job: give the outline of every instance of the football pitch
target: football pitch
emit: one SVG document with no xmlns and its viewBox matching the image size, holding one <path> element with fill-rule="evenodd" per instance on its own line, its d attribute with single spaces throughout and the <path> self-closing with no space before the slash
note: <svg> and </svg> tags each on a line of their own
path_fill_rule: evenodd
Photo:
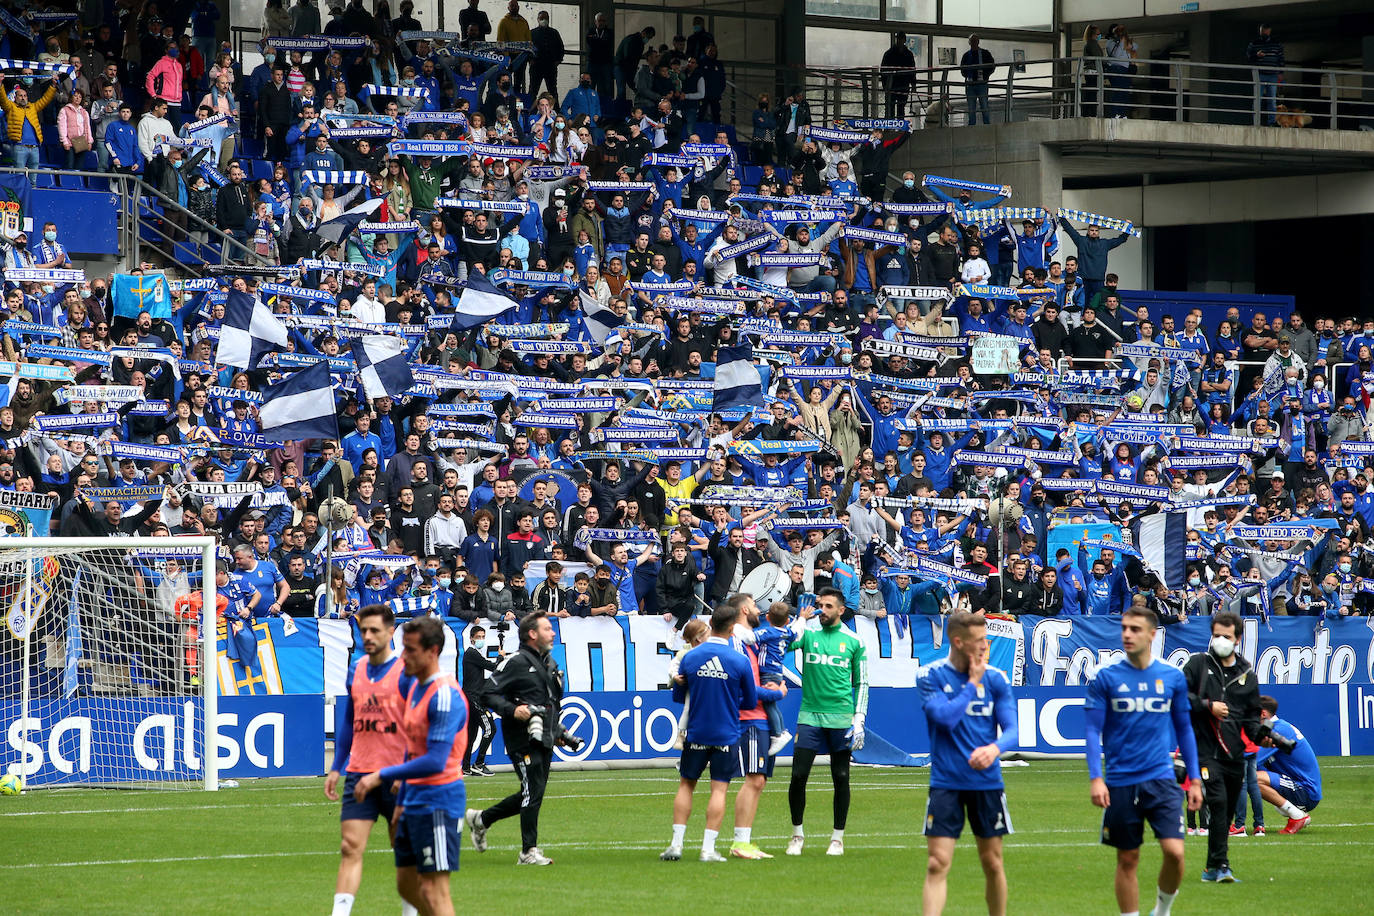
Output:
<svg viewBox="0 0 1374 916">
<path fill-rule="evenodd" d="M 466 839 L 452 891 L 457 913 L 674 914 L 752 912 L 831 914 L 918 913 L 925 860 L 921 831 L 928 770 L 856 768 L 844 858 L 825 857 L 832 797 L 825 767 L 813 771 L 807 818 L 808 844 L 800 859 L 782 855 L 789 829 L 786 768 L 780 768 L 764 793 L 753 839 L 776 859 L 707 864 L 696 861 L 704 819 L 705 785 L 700 786 L 683 862 L 661 863 L 657 857 L 669 838 L 675 773 L 669 769 L 553 773 L 541 820 L 541 846 L 556 862 L 551 868 L 516 867 L 518 821 L 504 821 L 491 830 L 489 851 L 479 856 Z M 328 914 L 337 866 L 338 806 L 323 799 L 323 779 L 253 780 L 220 792 L 61 790 L 0 799 L 0 879 L 5 911 L 19 913 Z M 1346 914 L 1369 911 L 1367 882 L 1374 855 L 1374 758 L 1324 758 L 1324 799 L 1307 831 L 1280 837 L 1284 816 L 1266 808 L 1267 838 L 1232 839 L 1231 860 L 1239 885 L 1202 885 L 1206 838 L 1187 840 L 1187 875 L 1174 913 Z M 1040 761 L 1004 769 L 1015 833 L 1005 851 L 1012 914 L 1114 914 L 1113 852 L 1097 843 L 1100 813 L 1090 805 L 1082 761 Z M 354 913 L 399 913 L 384 828 L 375 828 Z M 956 850 L 946 913 L 983 913 L 981 870 L 968 832 Z M 517 785 L 509 773 L 469 780 L 469 805 L 489 805 Z M 1159 847 L 1148 841 L 1142 856 L 1142 913 L 1151 907 Z M 726 853 L 731 835 L 733 790 L 719 849 Z"/>
</svg>

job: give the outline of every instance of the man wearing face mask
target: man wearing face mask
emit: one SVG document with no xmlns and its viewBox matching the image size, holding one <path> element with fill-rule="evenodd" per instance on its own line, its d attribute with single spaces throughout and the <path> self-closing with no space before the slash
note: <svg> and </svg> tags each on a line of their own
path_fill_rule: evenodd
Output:
<svg viewBox="0 0 1374 916">
<path fill-rule="evenodd" d="M 495 719 L 484 703 L 491 673 L 496 670 L 497 663 L 487 656 L 486 630 L 478 624 L 470 627 L 470 645 L 463 654 L 461 667 L 462 683 L 471 709 L 467 727 L 468 739 L 462 764 L 465 775 L 490 776 L 495 775 L 484 763 L 495 733 Z M 476 763 L 470 765 L 475 747 Z M 476 738 L 480 730 L 481 736 L 480 746 Z M 500 651 L 500 656 L 505 657 L 505 651 Z"/>
<path fill-rule="evenodd" d="M 1192 721 L 1197 744 L 1206 805 L 1214 828 L 1208 834 L 1208 858 L 1201 880 L 1211 883 L 1232 883 L 1237 881 L 1230 868 L 1228 856 L 1228 831 L 1214 826 L 1228 824 L 1243 786 L 1245 774 L 1243 732 L 1256 744 L 1261 741 L 1259 686 L 1251 664 L 1238 653 L 1242 621 L 1235 613 L 1223 612 L 1212 616 L 1210 644 L 1207 651 L 1192 654 L 1183 668 L 1188 687 Z"/>
</svg>

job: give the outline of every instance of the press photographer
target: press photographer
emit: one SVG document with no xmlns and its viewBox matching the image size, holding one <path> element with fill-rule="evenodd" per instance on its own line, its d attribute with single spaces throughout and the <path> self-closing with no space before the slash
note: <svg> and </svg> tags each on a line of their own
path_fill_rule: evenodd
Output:
<svg viewBox="0 0 1374 916">
<path fill-rule="evenodd" d="M 556 636 L 546 614 L 537 612 L 527 615 L 519 624 L 520 649 L 499 663 L 483 700 L 490 709 L 501 716 L 504 743 L 521 784 L 516 792 L 486 810 L 468 809 L 465 818 L 477 852 L 486 851 L 486 833 L 495 822 L 520 814 L 522 851 L 517 860 L 518 865 L 549 865 L 553 862 L 538 848 L 538 820 L 556 743 L 576 750 L 583 742 L 562 730 L 559 719 L 564 677 L 549 652 Z"/>
</svg>

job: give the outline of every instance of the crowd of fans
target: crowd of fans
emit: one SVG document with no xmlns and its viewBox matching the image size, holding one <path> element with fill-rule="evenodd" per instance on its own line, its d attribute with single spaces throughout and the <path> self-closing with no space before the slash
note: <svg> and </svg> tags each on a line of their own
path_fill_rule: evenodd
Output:
<svg viewBox="0 0 1374 916">
<path fill-rule="evenodd" d="M 1364 549 L 1374 517 L 1364 430 L 1374 375 L 1374 321 L 1231 314 L 1218 324 L 1133 303 L 1108 270 L 1109 251 L 1131 238 L 1103 218 L 1000 206 L 1013 191 L 905 172 L 890 191 L 889 164 L 911 123 L 848 124 L 815 137 L 800 89 L 777 108 L 762 99 L 749 145 L 719 123 L 714 40 L 700 32 L 657 50 L 650 27 L 616 42 L 600 16 L 587 38 L 591 66 L 560 101 L 545 14 L 532 30 L 512 2 L 489 46 L 490 24 L 474 0 L 461 19 L 470 44 L 414 37 L 409 1 L 395 21 L 352 4 L 311 21 L 311 4 L 266 8 L 263 65 L 242 79 L 222 52 L 204 69 L 200 2 L 182 23 L 126 22 L 134 43 L 102 26 L 73 53 L 49 40 L 47 52 L 97 74 L 91 94 L 121 103 L 92 116 L 112 169 L 142 172 L 272 263 L 300 268 L 281 279 L 317 295 L 290 296 L 261 265 L 225 272 L 223 284 L 258 295 L 278 314 L 334 318 L 338 327 L 295 323 L 285 351 L 338 359 L 361 330 L 402 336 L 421 385 L 392 397 L 366 397 L 346 368 L 337 373 L 338 440 L 255 444 L 259 394 L 293 365 L 267 355 L 245 371 L 216 364 L 225 290 L 174 286 L 169 316 L 117 314 L 108 277 L 77 284 L 6 281 L 2 318 L 54 328 L 66 348 L 154 347 L 158 358 L 62 359 L 31 352 L 51 336 L 0 327 L 6 358 L 72 365 L 78 383 L 135 386 L 166 411 L 122 409 L 114 427 L 67 438 L 32 421 L 107 409 L 97 401 L 62 403 L 61 385 L 18 377 L 0 414 L 0 488 L 55 493 L 54 534 L 216 534 L 231 551 L 252 614 L 346 616 L 374 601 L 500 623 L 538 609 L 557 617 L 659 613 L 681 624 L 765 563 L 779 564 L 787 602 L 828 583 L 843 590 L 850 614 L 904 619 L 958 608 L 1016 614 L 1109 614 L 1143 601 L 1169 622 L 1218 609 L 1332 616 L 1366 611 L 1374 558 Z M 1098 521 L 1122 528 L 1161 511 L 1188 513 L 1187 554 L 1147 564 L 1130 543 L 1047 551 L 1053 527 Z M 717 355 L 752 339 L 762 390 L 744 415 L 712 411 Z M 9 129 L 39 132 L 60 91 L 85 111 L 68 77 L 45 89 L 38 75 L 10 86 Z M 459 298 L 478 273 L 510 290 L 512 309 L 471 330 L 450 327 Z M 164 141 L 220 113 L 267 157 L 244 157 L 231 132 L 216 149 L 226 183 L 214 188 L 205 148 Z M 52 223 L 36 246 L 21 232 L 5 246 L 5 268 L 71 266 Z M 296 33 L 371 37 L 360 49 L 275 52 L 273 37 Z M 185 447 L 182 463 L 112 457 L 109 441 Z M 980 337 L 1011 343 L 1014 371 L 974 371 Z M 188 481 L 260 483 L 239 503 L 197 499 Z M 124 101 L 136 45 L 149 102 L 135 129 Z M 400 140 L 473 142 L 464 154 L 387 152 Z M 614 399 L 551 420 L 546 402 L 568 396 Z M 368 199 L 374 231 L 327 232 Z M 329 180 L 341 172 L 366 173 L 354 186 Z M 332 134 L 383 125 L 376 138 Z M 361 556 L 326 569 L 325 553 Z M 80 115 L 63 116 L 64 144 Z M 1256 528 L 1291 521 L 1272 538 Z M 515 386 L 493 399 L 489 381 Z M 273 175 L 249 180 L 261 161 Z"/>
</svg>

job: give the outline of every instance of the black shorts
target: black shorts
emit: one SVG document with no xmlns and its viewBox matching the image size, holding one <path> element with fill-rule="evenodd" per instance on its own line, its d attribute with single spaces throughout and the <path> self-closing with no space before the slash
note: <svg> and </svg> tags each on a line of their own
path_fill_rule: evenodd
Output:
<svg viewBox="0 0 1374 916">
<path fill-rule="evenodd" d="M 684 779 L 696 782 L 709 767 L 711 781 L 728 782 L 739 775 L 735 746 L 726 747 L 710 746 L 688 743 L 682 750 L 679 766 L 680 775 Z"/>
<path fill-rule="evenodd" d="M 927 836 L 959 838 L 966 818 L 972 831 L 979 838 L 999 837 L 1014 832 L 1006 804 L 1005 793 L 1002 789 L 971 789 L 965 790 L 933 787 L 929 790 L 923 834 Z"/>
<path fill-rule="evenodd" d="M 393 790 L 393 781 L 384 781 L 361 801 L 355 800 L 354 789 L 359 779 L 366 774 L 349 772 L 345 776 L 342 798 L 340 821 L 361 820 L 375 821 L 379 818 L 389 822 L 394 812 L 396 794 Z"/>
<path fill-rule="evenodd" d="M 1101 835 L 1101 843 L 1120 849 L 1138 849 L 1143 843 L 1145 821 L 1149 822 L 1157 839 L 1183 839 L 1185 835 L 1184 792 L 1174 779 L 1156 779 L 1124 786 L 1109 786 L 1110 801 L 1103 813 Z"/>
</svg>

